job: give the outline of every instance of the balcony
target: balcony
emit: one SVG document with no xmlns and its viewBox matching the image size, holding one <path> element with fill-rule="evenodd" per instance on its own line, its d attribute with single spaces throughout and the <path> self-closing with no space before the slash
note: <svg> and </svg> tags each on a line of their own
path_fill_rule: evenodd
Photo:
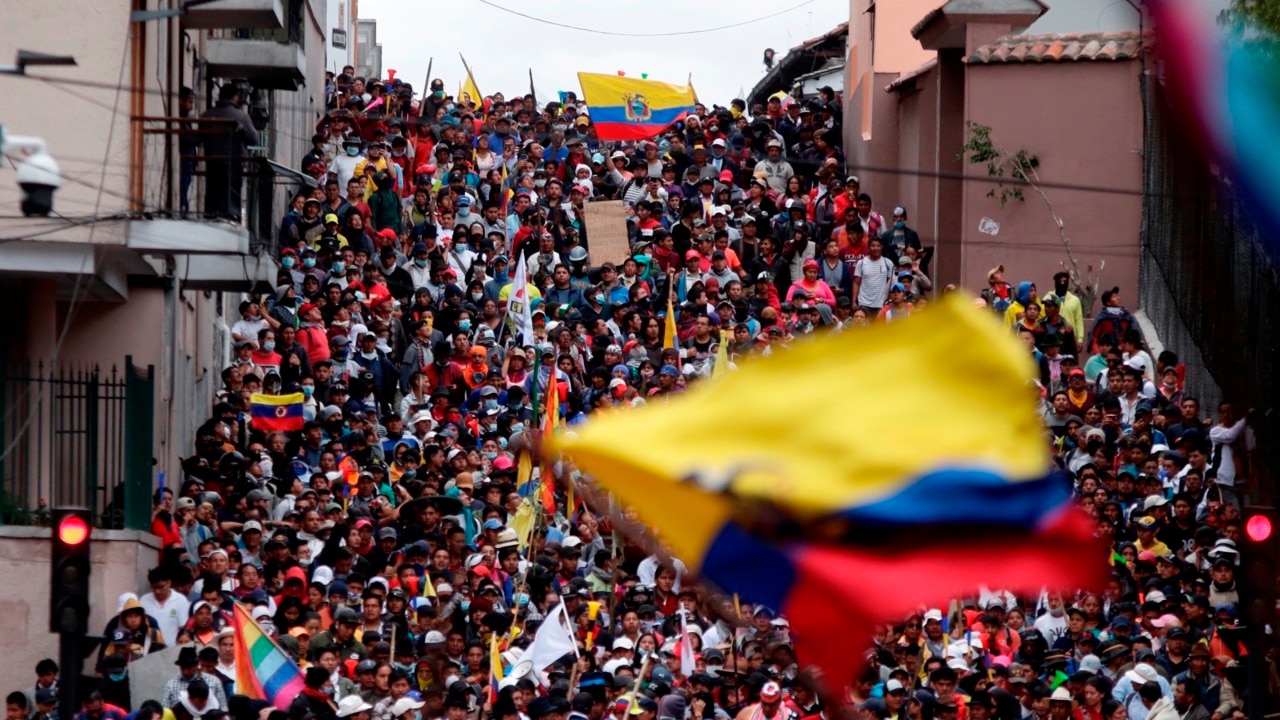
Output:
<svg viewBox="0 0 1280 720">
<path fill-rule="evenodd" d="M 273 28 L 254 28 L 214 29 L 204 43 L 204 59 L 208 76 L 229 79 L 247 79 L 255 88 L 294 91 L 306 83 L 307 66 L 304 43 L 306 13 L 305 0 L 287 0 L 283 25 Z"/>
<path fill-rule="evenodd" d="M 143 211 L 130 222 L 126 246 L 137 253 L 173 257 L 176 277 L 185 289 L 232 292 L 274 287 L 278 267 L 272 257 L 276 227 L 275 199 L 277 182 L 296 183 L 298 174 L 282 174 L 279 167 L 262 157 L 262 148 L 245 146 L 235 121 L 176 117 L 142 117 L 134 120 L 142 126 L 144 165 L 140 203 Z"/>
<path fill-rule="evenodd" d="M 306 73 L 306 61 L 305 52 L 298 44 L 273 40 L 243 39 L 228 37 L 209 38 L 205 44 L 206 69 L 211 76 L 223 78 L 245 78 L 257 88 L 294 91 L 305 83 Z"/>
<path fill-rule="evenodd" d="M 218 0 L 213 2 L 188 8 L 182 18 L 183 29 L 278 29 L 283 27 L 285 14 L 281 0 Z"/>
</svg>

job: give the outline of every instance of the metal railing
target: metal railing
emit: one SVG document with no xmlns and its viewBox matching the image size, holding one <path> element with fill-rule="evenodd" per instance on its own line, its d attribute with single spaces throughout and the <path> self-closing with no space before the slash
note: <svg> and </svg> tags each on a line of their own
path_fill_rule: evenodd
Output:
<svg viewBox="0 0 1280 720">
<path fill-rule="evenodd" d="M 60 505 L 76 505 L 91 508 L 100 527 L 145 529 L 149 526 L 153 435 L 154 369 L 134 367 L 131 357 L 126 357 L 123 373 L 115 366 L 105 373 L 98 367 L 52 367 L 42 362 L 11 361 L 0 368 L 0 467 L 0 525 L 41 525 L 48 522 L 49 508 Z"/>
<path fill-rule="evenodd" d="M 286 0 L 284 26 L 276 29 L 258 28 L 235 28 L 217 29 L 210 31 L 210 38 L 223 39 L 264 40 L 297 45 L 305 49 L 305 30 L 306 13 L 305 0 Z"/>
<path fill-rule="evenodd" d="M 229 120 L 155 116 L 134 118 L 142 127 L 146 173 L 143 185 L 145 207 L 175 218 L 229 222 L 243 226 L 250 231 L 250 249 L 273 248 L 276 222 L 274 208 L 277 177 L 267 161 L 264 148 L 245 146 L 236 121 Z"/>
</svg>

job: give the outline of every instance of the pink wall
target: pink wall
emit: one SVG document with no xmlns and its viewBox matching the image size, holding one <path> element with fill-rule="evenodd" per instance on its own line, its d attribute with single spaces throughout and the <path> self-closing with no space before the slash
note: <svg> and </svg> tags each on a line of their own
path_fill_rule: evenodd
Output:
<svg viewBox="0 0 1280 720">
<path fill-rule="evenodd" d="M 100 363 L 106 369 L 113 363 L 123 364 L 125 355 L 133 355 L 135 365 L 142 366 L 153 364 L 159 366 L 164 325 L 164 290 L 134 287 L 130 289 L 128 303 L 105 303 L 87 302 L 78 304 L 74 320 L 60 354 L 61 359 L 68 363 Z"/>
<path fill-rule="evenodd" d="M 900 168 L 927 170 L 935 168 L 937 162 L 936 125 L 938 93 L 936 69 L 917 78 L 913 88 L 900 90 L 890 96 L 897 103 L 899 128 L 898 154 L 895 165 Z M 937 234 L 936 230 L 935 193 L 938 184 L 934 176 L 923 173 L 917 175 L 901 174 L 896 177 L 896 195 L 885 194 L 880 206 L 886 208 L 901 204 L 908 212 L 909 223 L 919 234 L 924 245 L 933 245 Z"/>
<path fill-rule="evenodd" d="M 923 49 L 910 33 L 910 29 L 937 4 L 936 0 L 895 0 L 876 3 L 875 14 L 866 12 L 872 0 L 850 0 L 849 56 L 846 60 L 844 146 L 853 173 L 863 181 L 863 189 L 877 198 L 895 195 L 891 185 L 895 180 L 861 170 L 856 166 L 882 166 L 892 163 L 897 137 L 897 115 L 896 100 L 885 93 L 884 88 L 902 73 L 910 71 L 934 57 L 935 52 Z"/>
<path fill-rule="evenodd" d="M 910 34 L 911 28 L 933 9 L 941 4 L 941 0 L 882 0 L 876 3 L 875 20 L 876 43 L 874 57 L 874 68 L 877 73 L 891 73 L 895 75 L 910 71 L 934 57 L 934 52 L 923 48 Z M 869 3 L 865 0 L 854 0 L 854 12 L 863 12 Z"/>
<path fill-rule="evenodd" d="M 1140 62 L 1082 61 L 1023 65 L 970 65 L 967 74 L 967 118 L 992 128 L 992 140 L 1008 150 L 1024 149 L 1040 157 L 1040 178 L 1050 182 L 1140 190 L 1142 186 L 1142 111 L 1140 91 Z M 1054 224 L 1041 198 L 1028 188 L 1025 202 L 1011 201 L 1001 208 L 998 201 L 985 196 L 994 185 L 983 181 L 964 182 L 960 282 L 972 289 L 985 287 L 985 272 L 1000 262 L 1006 266 L 1008 281 L 1033 280 L 1043 292 L 1066 257 Z M 1102 287 L 1122 286 L 1133 296 L 1137 282 L 1142 196 L 1046 188 L 1082 266 L 1105 259 Z M 977 232 L 978 222 L 985 216 L 995 220 L 1002 226 L 997 237 Z M 966 164 L 966 174 L 985 174 L 985 168 Z"/>
</svg>

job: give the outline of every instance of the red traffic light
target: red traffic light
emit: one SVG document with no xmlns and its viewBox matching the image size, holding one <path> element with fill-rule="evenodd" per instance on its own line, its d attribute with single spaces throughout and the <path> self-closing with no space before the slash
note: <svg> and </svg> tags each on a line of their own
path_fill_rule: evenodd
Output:
<svg viewBox="0 0 1280 720">
<path fill-rule="evenodd" d="M 85 520 L 77 516 L 67 516 L 60 521 L 57 530 L 59 540 L 66 545 L 79 545 L 87 540 L 91 531 Z"/>
<path fill-rule="evenodd" d="M 1263 514 L 1255 514 L 1247 518 L 1245 526 L 1246 534 L 1249 539 L 1254 542 L 1262 542 L 1267 540 L 1271 537 L 1273 530 L 1273 525 L 1271 519 L 1267 516 Z"/>
</svg>

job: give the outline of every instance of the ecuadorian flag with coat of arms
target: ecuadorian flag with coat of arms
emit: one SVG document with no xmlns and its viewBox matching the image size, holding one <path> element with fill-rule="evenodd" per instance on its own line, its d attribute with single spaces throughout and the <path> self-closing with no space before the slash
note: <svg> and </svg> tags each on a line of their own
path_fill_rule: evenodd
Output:
<svg viewBox="0 0 1280 720">
<path fill-rule="evenodd" d="M 284 395 L 271 395 L 255 393 L 250 396 L 252 427 L 263 432 L 289 432 L 301 430 L 305 423 L 303 410 L 304 398 L 303 393 L 295 393 Z"/>
<path fill-rule="evenodd" d="M 837 686 L 855 675 L 863 657 L 835 638 L 868 639 L 877 623 L 893 622 L 916 610 L 970 594 L 980 585 L 1023 591 L 1100 586 L 1105 578 L 1106 544 L 1094 538 L 1094 522 L 1072 505 L 1070 481 L 1052 469 L 1028 352 L 989 313 L 977 310 L 955 295 L 903 321 L 825 335 L 748 362 L 665 403 L 600 416 L 565 433 L 543 436 L 543 450 L 563 453 L 645 523 L 662 532 L 657 537 L 702 580 L 787 616 L 799 661 L 820 666 Z M 923 409 L 902 422 L 904 408 Z M 882 382 L 887 367 L 898 381 Z M 671 432 L 682 427 L 699 428 L 696 433 Z"/>
<path fill-rule="evenodd" d="M 676 85 L 658 81 L 621 76 L 579 72 L 578 76 L 585 101 L 589 108 L 592 123 L 600 140 L 611 141 L 633 141 L 654 137 L 695 110 L 696 95 L 692 85 Z"/>
</svg>

